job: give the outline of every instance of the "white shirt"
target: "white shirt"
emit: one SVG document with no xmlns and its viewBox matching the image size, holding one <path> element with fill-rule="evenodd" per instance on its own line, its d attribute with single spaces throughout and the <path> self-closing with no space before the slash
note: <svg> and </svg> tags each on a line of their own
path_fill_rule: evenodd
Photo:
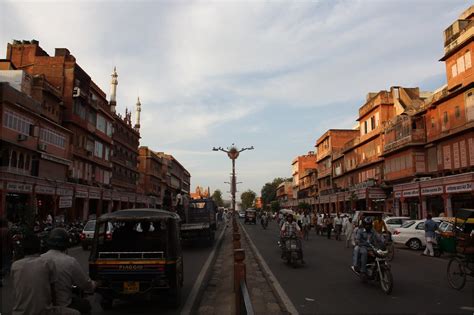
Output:
<svg viewBox="0 0 474 315">
<path fill-rule="evenodd" d="M 334 224 L 337 225 L 342 225 L 343 221 L 341 217 L 335 217 L 334 220 Z"/>
<path fill-rule="evenodd" d="M 74 284 L 85 291 L 94 291 L 94 283 L 86 274 L 76 259 L 58 250 L 50 250 L 41 256 L 41 257 L 48 261 L 54 263 L 57 273 L 57 282 L 55 286 L 56 300 L 56 304 L 60 306 L 69 306 L 72 301 L 72 288 Z"/>
<path fill-rule="evenodd" d="M 54 264 L 42 258 L 38 255 L 32 255 L 16 261 L 12 265 L 11 272 L 13 284 L 13 295 L 15 300 L 12 315 L 27 314 L 39 314 L 44 311 L 53 309 L 52 302 L 51 285 L 55 284 L 57 280 Z"/>
</svg>

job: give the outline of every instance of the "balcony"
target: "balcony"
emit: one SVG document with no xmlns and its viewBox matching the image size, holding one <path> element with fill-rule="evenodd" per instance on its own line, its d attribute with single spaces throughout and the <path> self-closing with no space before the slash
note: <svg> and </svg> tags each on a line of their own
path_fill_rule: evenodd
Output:
<svg viewBox="0 0 474 315">
<path fill-rule="evenodd" d="M 331 175 L 332 168 L 325 168 L 327 169 L 318 170 L 318 179 L 320 179 L 325 177 Z"/>
<path fill-rule="evenodd" d="M 444 31 L 444 38 L 445 36 L 444 47 L 445 53 L 449 52 L 455 48 L 461 43 L 474 34 L 474 22 L 471 20 L 458 20 L 449 27 Z"/>
<path fill-rule="evenodd" d="M 351 140 L 344 144 L 343 149 L 342 147 L 342 152 L 344 153 L 348 151 L 352 148 L 356 146 L 360 143 L 360 138 L 358 135 L 357 137 Z"/>
<path fill-rule="evenodd" d="M 394 140 L 386 143 L 383 148 L 383 153 L 386 154 L 397 150 L 409 145 L 418 145 L 426 143 L 426 135 L 424 129 L 413 129 L 406 135 L 399 138 L 398 137 Z"/>
</svg>

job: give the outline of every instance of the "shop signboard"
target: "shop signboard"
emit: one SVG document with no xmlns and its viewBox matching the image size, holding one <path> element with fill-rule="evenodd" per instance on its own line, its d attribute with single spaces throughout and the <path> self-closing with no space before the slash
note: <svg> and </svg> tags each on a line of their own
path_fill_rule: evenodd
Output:
<svg viewBox="0 0 474 315">
<path fill-rule="evenodd" d="M 122 196 L 118 193 L 117 192 L 113 192 L 112 195 L 112 199 L 116 201 L 120 201 Z"/>
<path fill-rule="evenodd" d="M 419 189 L 417 188 L 418 189 L 407 190 L 403 191 L 403 197 L 418 197 L 419 195 Z"/>
<path fill-rule="evenodd" d="M 89 199 L 100 199 L 101 196 L 100 191 L 91 190 L 90 192 L 89 190 Z"/>
<path fill-rule="evenodd" d="M 56 190 L 56 194 L 60 196 L 71 196 L 73 195 L 73 191 L 72 189 L 64 188 L 57 188 Z"/>
<path fill-rule="evenodd" d="M 37 194 L 41 194 L 54 195 L 55 191 L 54 187 L 45 186 L 37 185 L 35 188 L 36 195 Z"/>
<path fill-rule="evenodd" d="M 473 183 L 469 183 L 454 184 L 448 185 L 446 187 L 446 193 L 452 193 L 471 192 L 473 189 Z"/>
<path fill-rule="evenodd" d="M 386 197 L 387 196 L 383 193 L 377 192 L 373 193 L 369 193 L 369 198 L 372 199 L 385 199 Z"/>
<path fill-rule="evenodd" d="M 72 196 L 61 196 L 59 199 L 59 208 L 68 208 L 72 207 Z"/>
<path fill-rule="evenodd" d="M 337 195 L 334 194 L 330 196 L 330 202 L 333 203 L 337 202 Z"/>
<path fill-rule="evenodd" d="M 76 198 L 88 198 L 88 192 L 86 191 L 80 190 L 76 190 L 75 195 Z"/>
<path fill-rule="evenodd" d="M 443 192 L 443 187 L 441 186 L 434 186 L 432 187 L 427 187 L 421 188 L 421 195 L 425 196 L 429 195 L 433 195 L 442 194 Z"/>
<path fill-rule="evenodd" d="M 33 190 L 33 188 L 31 184 L 17 183 L 13 182 L 9 182 L 8 184 L 7 182 L 7 190 L 9 191 L 16 192 L 20 192 L 31 193 Z"/>
<path fill-rule="evenodd" d="M 103 200 L 107 200 L 107 201 L 112 199 L 112 191 L 110 190 L 104 190 L 103 193 Z"/>
<path fill-rule="evenodd" d="M 400 191 L 395 191 L 394 194 L 395 198 L 401 198 L 402 194 L 402 192 Z"/>
</svg>

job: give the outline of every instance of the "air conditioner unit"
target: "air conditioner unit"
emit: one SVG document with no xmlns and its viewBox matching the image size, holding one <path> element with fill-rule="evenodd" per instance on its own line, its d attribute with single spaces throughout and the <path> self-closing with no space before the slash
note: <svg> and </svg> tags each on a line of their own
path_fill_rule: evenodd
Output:
<svg viewBox="0 0 474 315">
<path fill-rule="evenodd" d="M 18 134 L 17 140 L 20 141 L 24 141 L 28 139 L 28 136 L 23 134 Z"/>
<path fill-rule="evenodd" d="M 71 96 L 76 97 L 80 97 L 81 91 L 79 87 L 74 87 L 73 91 L 73 95 Z"/>
<path fill-rule="evenodd" d="M 38 150 L 42 151 L 46 151 L 47 149 L 47 145 L 43 143 L 39 143 L 38 146 Z"/>
</svg>

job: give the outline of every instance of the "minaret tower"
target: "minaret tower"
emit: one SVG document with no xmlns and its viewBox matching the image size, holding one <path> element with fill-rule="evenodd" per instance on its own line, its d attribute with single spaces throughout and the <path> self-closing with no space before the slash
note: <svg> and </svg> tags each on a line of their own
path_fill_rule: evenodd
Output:
<svg viewBox="0 0 474 315">
<path fill-rule="evenodd" d="M 110 107 L 112 112 L 115 113 L 116 111 L 116 93 L 118 82 L 118 75 L 116 71 L 116 67 L 114 67 L 114 70 L 111 76 L 112 78 L 111 82 L 110 99 Z"/>
<path fill-rule="evenodd" d="M 141 105 L 139 97 L 137 97 L 136 110 L 136 125 L 135 123 L 134 129 L 138 132 L 139 132 L 140 126 L 140 121 Z"/>
</svg>

